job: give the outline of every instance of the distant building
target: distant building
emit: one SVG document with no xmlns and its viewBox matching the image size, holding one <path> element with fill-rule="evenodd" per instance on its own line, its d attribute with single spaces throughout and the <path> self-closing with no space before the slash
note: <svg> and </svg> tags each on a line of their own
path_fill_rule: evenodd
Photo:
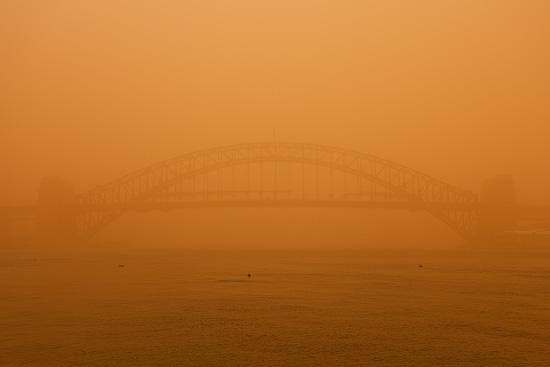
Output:
<svg viewBox="0 0 550 367">
<path fill-rule="evenodd" d="M 495 242 L 498 246 L 507 247 L 541 247 L 546 246 L 550 248 L 550 229 L 532 229 L 530 230 L 523 230 L 509 231 L 497 237 Z"/>
</svg>

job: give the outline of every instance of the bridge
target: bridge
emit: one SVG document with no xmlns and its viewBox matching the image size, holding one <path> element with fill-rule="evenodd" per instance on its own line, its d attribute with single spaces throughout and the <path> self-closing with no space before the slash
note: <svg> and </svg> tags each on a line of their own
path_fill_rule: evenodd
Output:
<svg viewBox="0 0 550 367">
<path fill-rule="evenodd" d="M 459 188 L 401 164 L 360 152 L 322 145 L 278 142 L 231 145 L 193 152 L 165 160 L 126 175 L 84 193 L 74 195 L 70 182 L 51 178 L 44 180 L 40 189 L 38 206 L 0 207 L 0 218 L 4 220 L 36 220 L 38 237 L 49 239 L 84 237 L 91 237 L 127 211 L 169 210 L 198 207 L 347 207 L 419 210 L 428 212 L 469 242 L 486 240 L 508 231 L 520 228 L 520 223 L 528 221 L 537 224 L 550 222 L 550 207 L 522 205 L 516 204 L 513 183 L 510 178 L 502 177 L 484 182 L 480 195 Z"/>
</svg>

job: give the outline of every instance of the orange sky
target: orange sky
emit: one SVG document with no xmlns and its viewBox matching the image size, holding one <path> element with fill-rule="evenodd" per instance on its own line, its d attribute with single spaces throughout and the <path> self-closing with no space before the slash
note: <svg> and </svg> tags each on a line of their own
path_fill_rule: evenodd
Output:
<svg viewBox="0 0 550 367">
<path fill-rule="evenodd" d="M 72 180 L 78 193 L 157 161 L 183 153 L 226 144 L 274 140 L 319 143 L 357 150 L 397 161 L 455 185 L 478 193 L 482 181 L 500 173 L 514 176 L 520 202 L 550 204 L 550 2 L 545 0 L 515 1 L 366 0 L 348 1 L 255 1 L 143 1 L 3 0 L 0 4 L 0 170 L 0 204 L 34 203 L 41 177 L 54 174 Z"/>
</svg>

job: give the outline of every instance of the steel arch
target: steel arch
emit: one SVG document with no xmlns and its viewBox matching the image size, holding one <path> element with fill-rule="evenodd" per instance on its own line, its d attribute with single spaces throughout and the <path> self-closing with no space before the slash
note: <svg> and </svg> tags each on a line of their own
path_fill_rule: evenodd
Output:
<svg viewBox="0 0 550 367">
<path fill-rule="evenodd" d="M 397 163 L 364 153 L 322 145 L 280 142 L 229 145 L 186 154 L 162 161 L 129 174 L 77 196 L 77 202 L 79 232 L 85 236 L 90 236 L 115 219 L 131 206 L 145 201 L 157 195 L 178 182 L 208 172 L 238 165 L 262 162 L 289 162 L 320 166 L 335 170 L 373 182 L 393 193 L 400 199 L 409 202 L 414 206 L 427 208 L 426 210 L 442 221 L 467 240 L 474 240 L 477 228 L 477 212 L 478 196 L 472 193 L 458 188 L 413 169 Z"/>
</svg>

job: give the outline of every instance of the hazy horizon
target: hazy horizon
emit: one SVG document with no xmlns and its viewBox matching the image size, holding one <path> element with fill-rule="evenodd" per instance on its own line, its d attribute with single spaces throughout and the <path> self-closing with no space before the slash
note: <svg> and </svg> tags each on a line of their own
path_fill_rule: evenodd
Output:
<svg viewBox="0 0 550 367">
<path fill-rule="evenodd" d="M 144 167 L 175 156 L 224 145 L 253 142 L 286 141 L 321 144 L 357 151 L 394 161 L 478 195 L 483 181 L 504 174 L 514 179 L 518 203 L 550 205 L 550 108 L 550 71 L 550 27 L 547 21 L 550 5 L 547 1 L 463 1 L 459 2 L 421 1 L 296 1 L 260 2 L 248 0 L 229 2 L 164 1 L 144 2 L 118 0 L 85 2 L 59 1 L 3 1 L 0 5 L 0 41 L 5 51 L 0 64 L 0 116 L 1 156 L 0 205 L 35 205 L 42 178 L 52 176 L 71 181 L 76 193 L 82 193 Z M 398 228 L 406 233 L 395 240 L 461 241 L 429 216 L 377 211 L 364 215 L 373 220 L 372 239 L 389 238 L 373 228 Z M 203 222 L 193 222 L 205 231 L 209 218 L 196 214 L 175 213 L 170 217 L 152 213 L 146 221 L 128 213 L 109 226 L 115 239 L 121 233 L 140 227 L 180 217 L 204 217 Z M 323 224 L 332 223 L 345 229 L 345 221 L 357 221 L 357 213 L 350 210 L 323 216 Z M 284 221 L 278 211 L 257 212 L 268 220 Z M 228 228 L 255 217 L 250 212 L 232 223 Z M 286 227 L 290 234 L 308 223 Z M 367 238 L 365 232 L 354 232 L 357 238 Z M 286 211 L 299 219 L 300 211 Z M 167 231 L 176 233 L 176 223 Z"/>
</svg>

